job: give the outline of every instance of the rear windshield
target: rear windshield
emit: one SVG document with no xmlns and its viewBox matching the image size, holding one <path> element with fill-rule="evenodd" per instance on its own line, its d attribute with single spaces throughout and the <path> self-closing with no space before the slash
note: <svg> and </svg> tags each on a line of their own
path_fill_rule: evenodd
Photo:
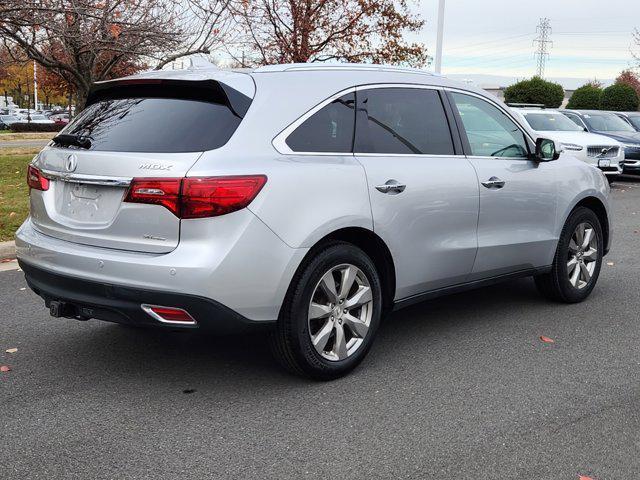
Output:
<svg viewBox="0 0 640 480">
<path fill-rule="evenodd" d="M 89 99 L 89 106 L 62 131 L 66 134 L 71 134 L 89 138 L 91 142 L 90 150 L 122 152 L 162 152 L 171 153 L 213 150 L 222 146 L 229 140 L 239 125 L 251 100 L 238 92 L 221 86 L 215 82 L 209 82 L 208 87 L 144 86 L 139 85 L 100 92 Z"/>
</svg>

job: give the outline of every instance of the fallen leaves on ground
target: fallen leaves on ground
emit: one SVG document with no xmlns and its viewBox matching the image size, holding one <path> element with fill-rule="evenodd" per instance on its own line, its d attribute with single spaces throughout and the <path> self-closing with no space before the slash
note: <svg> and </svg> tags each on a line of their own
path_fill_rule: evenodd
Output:
<svg viewBox="0 0 640 480">
<path fill-rule="evenodd" d="M 591 477 L 587 476 L 579 475 L 579 480 L 595 480 Z"/>
<path fill-rule="evenodd" d="M 16 348 L 10 348 L 6 350 L 6 353 L 15 353 L 19 350 Z"/>
<path fill-rule="evenodd" d="M 8 372 L 12 369 L 10 367 L 6 365 L 2 365 L 1 367 L 0 365 L 0 372 L 6 373 L 4 372 Z"/>
<path fill-rule="evenodd" d="M 555 342 L 552 338 L 545 336 L 541 336 L 539 337 L 542 342 L 549 343 L 555 343 Z"/>
</svg>

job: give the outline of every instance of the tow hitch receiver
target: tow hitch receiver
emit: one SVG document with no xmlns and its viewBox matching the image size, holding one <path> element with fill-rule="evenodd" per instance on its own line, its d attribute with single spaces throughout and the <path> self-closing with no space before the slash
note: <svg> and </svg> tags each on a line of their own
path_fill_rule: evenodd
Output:
<svg viewBox="0 0 640 480">
<path fill-rule="evenodd" d="M 55 301 L 51 301 L 49 305 L 50 315 L 53 317 L 59 318 L 63 316 L 62 312 L 64 308 L 64 304 L 61 302 Z"/>
<path fill-rule="evenodd" d="M 84 309 L 76 307 L 75 305 L 68 303 L 59 301 L 51 300 L 48 305 L 50 314 L 52 317 L 59 318 L 63 317 L 68 318 L 82 320 L 87 320 L 91 317 L 85 314 L 87 313 L 83 311 Z"/>
</svg>

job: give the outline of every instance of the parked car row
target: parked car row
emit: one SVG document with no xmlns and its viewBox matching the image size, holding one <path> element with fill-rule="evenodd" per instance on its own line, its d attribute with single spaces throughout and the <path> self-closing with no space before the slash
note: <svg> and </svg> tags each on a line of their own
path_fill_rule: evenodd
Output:
<svg viewBox="0 0 640 480">
<path fill-rule="evenodd" d="M 564 155 L 570 155 L 600 168 L 610 182 L 623 173 L 640 173 L 640 112 L 614 112 L 587 110 L 557 110 L 540 107 L 514 106 L 513 110 L 540 136 L 554 139 L 561 147 Z"/>
<path fill-rule="evenodd" d="M 18 109 L 3 109 L 0 113 L 0 130 L 9 129 L 13 123 L 27 123 L 50 124 L 61 124 L 66 125 L 70 120 L 69 113 L 61 110 L 40 110 Z"/>
</svg>

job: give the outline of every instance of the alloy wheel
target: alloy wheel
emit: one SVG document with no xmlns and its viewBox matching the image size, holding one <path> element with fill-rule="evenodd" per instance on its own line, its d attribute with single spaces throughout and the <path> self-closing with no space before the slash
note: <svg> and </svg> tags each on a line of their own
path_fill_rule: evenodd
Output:
<svg viewBox="0 0 640 480">
<path fill-rule="evenodd" d="M 589 222 L 583 222 L 577 226 L 571 238 L 569 245 L 567 267 L 567 271 L 570 283 L 575 288 L 580 290 L 586 287 L 590 282 L 596 268 L 598 259 L 598 241 L 595 229 Z"/>
<path fill-rule="evenodd" d="M 355 353 L 361 346 L 369 330 L 373 312 L 373 295 L 369 280 L 361 269 L 351 264 L 342 264 L 332 268 L 324 274 L 316 286 L 312 295 L 308 312 L 308 325 L 311 342 L 318 353 L 324 358 L 331 361 L 338 361 L 343 360 Z"/>
</svg>

